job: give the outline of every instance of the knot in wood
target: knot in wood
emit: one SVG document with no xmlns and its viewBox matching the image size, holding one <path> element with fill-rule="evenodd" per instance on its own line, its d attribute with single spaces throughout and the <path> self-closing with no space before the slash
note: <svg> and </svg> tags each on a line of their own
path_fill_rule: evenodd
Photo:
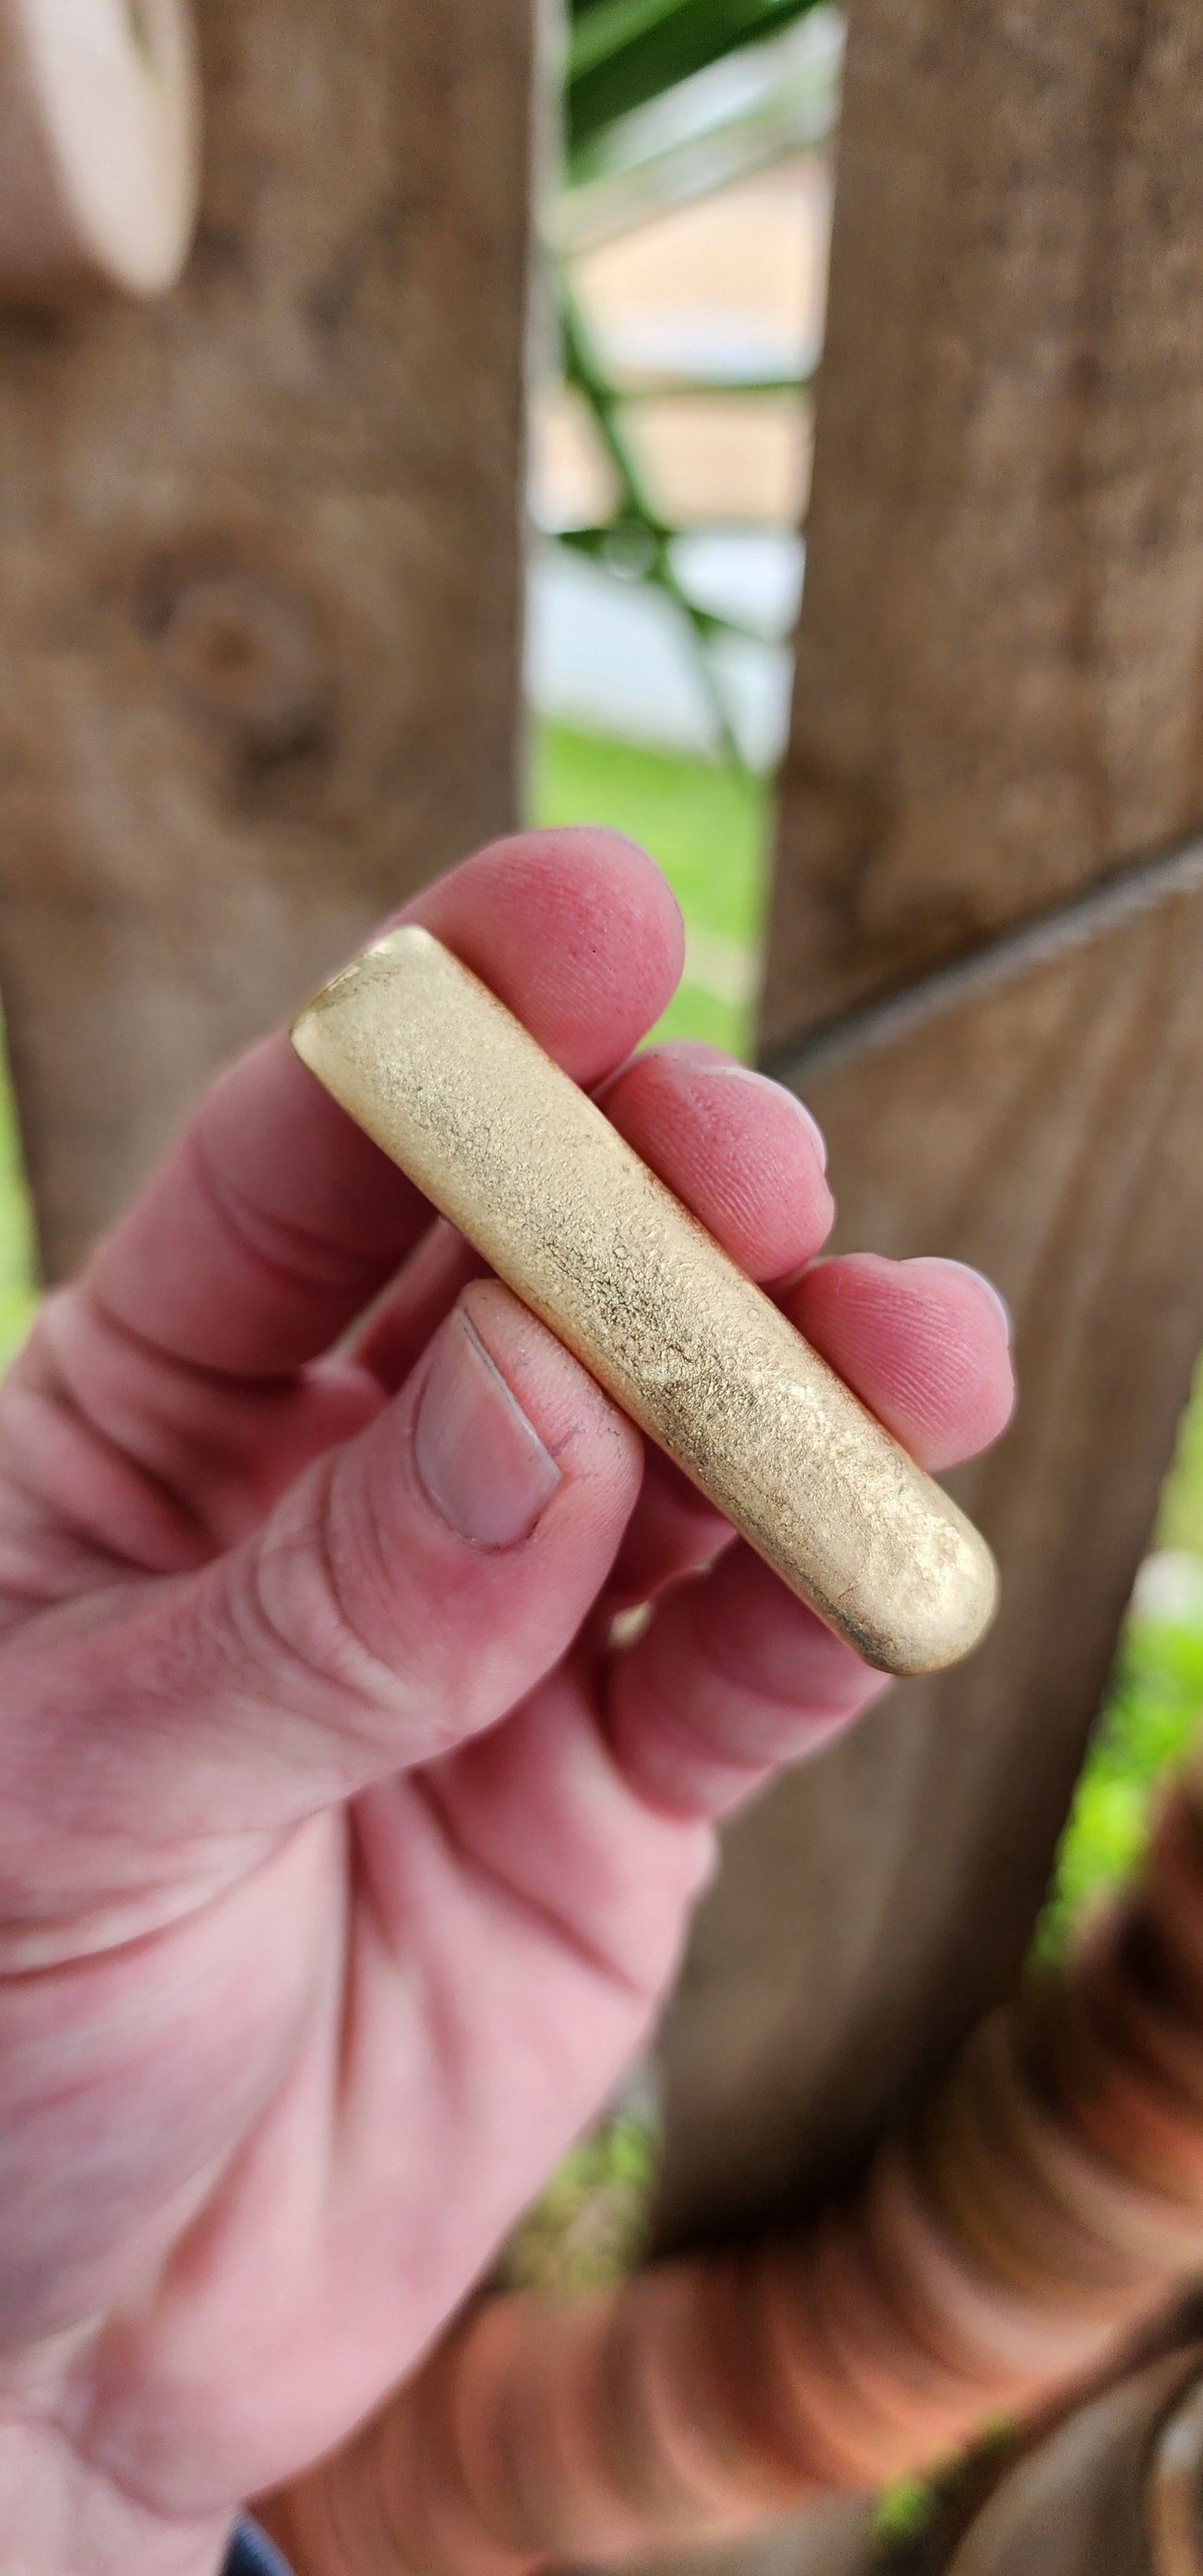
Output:
<svg viewBox="0 0 1203 2576">
<path fill-rule="evenodd" d="M 261 759 L 279 758 L 314 746 L 322 734 L 330 706 L 331 686 L 326 653 L 308 608 L 257 574 L 227 569 L 188 577 L 154 619 L 164 664 L 178 695 L 192 711 L 236 740 L 247 753 Z"/>
</svg>

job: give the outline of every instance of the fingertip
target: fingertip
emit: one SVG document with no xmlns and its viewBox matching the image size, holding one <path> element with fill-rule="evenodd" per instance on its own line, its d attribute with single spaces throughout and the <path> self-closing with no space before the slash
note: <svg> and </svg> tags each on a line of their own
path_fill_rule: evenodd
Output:
<svg viewBox="0 0 1203 2576">
<path fill-rule="evenodd" d="M 960 1263 L 929 1255 L 901 1262 L 863 1253 L 816 1262 L 791 1289 L 786 1310 L 819 1351 L 926 1468 L 938 1471 L 980 1453 L 1002 1434 L 1014 1410 L 1015 1388 L 1007 1310 L 982 1275 Z"/>
<path fill-rule="evenodd" d="M 790 1091 L 700 1041 L 669 1041 L 642 1054 L 622 1070 L 602 1096 L 608 1117 L 750 1276 L 762 1282 L 779 1281 L 813 1258 L 830 1231 L 835 1207 L 825 1175 L 825 1148 L 812 1116 Z"/>
<path fill-rule="evenodd" d="M 639 845 L 606 827 L 588 825 L 522 833 L 492 844 L 421 895 L 409 910 L 490 984 L 579 1083 L 591 1085 L 632 1050 L 667 1005 L 680 979 L 684 958 L 684 931 L 679 906 L 661 871 Z"/>
<path fill-rule="evenodd" d="M 904 1266 L 910 1274 L 926 1274 L 940 1287 L 946 1284 L 955 1297 L 967 1289 L 971 1297 L 985 1304 L 997 1326 L 1001 1329 L 1008 1351 L 1013 1341 L 1014 1323 L 1011 1308 L 994 1282 L 985 1274 L 971 1265 L 948 1256 L 912 1256 Z"/>
</svg>

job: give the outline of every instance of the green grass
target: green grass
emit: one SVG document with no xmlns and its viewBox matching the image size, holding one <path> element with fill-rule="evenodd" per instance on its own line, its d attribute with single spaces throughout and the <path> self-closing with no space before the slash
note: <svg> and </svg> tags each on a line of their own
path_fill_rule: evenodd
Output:
<svg viewBox="0 0 1203 2576">
<path fill-rule="evenodd" d="M 1127 1621 L 1109 1691 L 1077 1789 L 1034 1945 L 1036 1956 L 1045 1961 L 1059 1957 L 1083 1908 L 1104 1890 L 1124 1882 L 1139 1862 L 1159 1781 L 1190 1744 L 1203 1714 L 1203 1617 L 1184 1609 L 1178 1618 L 1134 1612 Z M 1153 1545 L 1203 1556 L 1203 1364 L 1181 1430 L 1175 1462 L 1165 1487 Z"/>
<path fill-rule="evenodd" d="M 0 1028 L 0 1371 L 7 1364 L 27 1334 L 36 1308 L 35 1263 L 32 1227 L 11 1086 Z"/>
<path fill-rule="evenodd" d="M 1046 1961 L 1062 1956 L 1069 1936 L 1085 1905 L 1106 1888 L 1122 1883 L 1140 1861 L 1157 1783 L 1190 1744 L 1203 1710 L 1203 1626 L 1180 1626 L 1167 1620 L 1134 1617 L 1129 1621 L 1106 1706 L 1080 1780 L 1058 1855 L 1052 1886 L 1036 1935 L 1035 1956 Z"/>
<path fill-rule="evenodd" d="M 1188 1551 L 1203 1558 L 1203 1364 L 1197 1372 L 1193 1396 L 1182 1425 L 1174 1467 L 1164 1489 L 1155 1543 L 1159 1548 Z"/>
<path fill-rule="evenodd" d="M 637 2105 L 609 2116 L 570 2152 L 508 2243 L 499 2268 L 499 2283 L 506 2287 L 538 2290 L 559 2297 L 580 2297 L 632 2272 L 646 2252 L 648 2224 L 659 2162 L 660 2126 L 650 2106 Z"/>
</svg>

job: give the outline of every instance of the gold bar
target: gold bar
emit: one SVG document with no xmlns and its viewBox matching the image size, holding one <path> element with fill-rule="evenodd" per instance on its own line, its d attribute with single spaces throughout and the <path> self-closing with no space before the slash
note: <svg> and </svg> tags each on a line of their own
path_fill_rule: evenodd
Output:
<svg viewBox="0 0 1203 2576">
<path fill-rule="evenodd" d="M 589 1370 L 633 1420 L 673 1458 L 795 1592 L 872 1664 L 897 1675 L 940 1669 L 968 1653 L 985 1633 L 997 1605 L 997 1572 L 988 1547 L 948 1496 L 930 1480 L 483 983 L 425 931 L 412 925 L 390 933 L 339 974 L 299 1015 L 291 1035 L 298 1055 L 335 1098 Z"/>
</svg>

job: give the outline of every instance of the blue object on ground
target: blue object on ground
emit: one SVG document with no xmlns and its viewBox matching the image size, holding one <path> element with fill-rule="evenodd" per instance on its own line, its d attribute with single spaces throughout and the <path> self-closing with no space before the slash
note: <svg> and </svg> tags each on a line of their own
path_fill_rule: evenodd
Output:
<svg viewBox="0 0 1203 2576">
<path fill-rule="evenodd" d="M 245 2518 L 239 2524 L 222 2576 L 291 2576 L 286 2562 L 258 2525 Z"/>
</svg>

